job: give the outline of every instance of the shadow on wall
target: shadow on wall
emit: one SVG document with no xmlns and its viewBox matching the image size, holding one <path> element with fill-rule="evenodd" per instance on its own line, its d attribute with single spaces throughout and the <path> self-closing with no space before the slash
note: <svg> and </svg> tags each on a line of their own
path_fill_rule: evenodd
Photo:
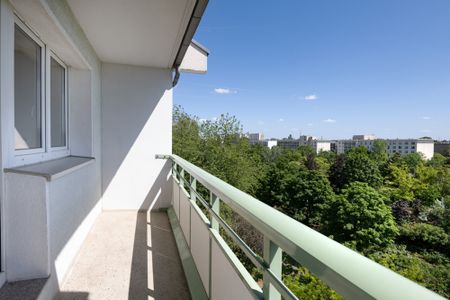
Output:
<svg viewBox="0 0 450 300">
<path fill-rule="evenodd" d="M 156 300 L 161 299 L 190 299 L 190 295 L 184 275 L 179 255 L 168 218 L 166 212 L 156 212 L 152 211 L 147 213 L 139 212 L 137 218 L 132 261 L 130 278 L 129 299 L 146 300 L 151 297 Z"/>
<path fill-rule="evenodd" d="M 171 176 L 172 164 L 169 160 L 164 161 L 163 159 L 164 164 L 162 169 L 158 176 L 154 181 L 152 186 L 145 199 L 139 209 L 141 211 L 153 210 L 157 210 L 160 208 L 165 208 L 166 204 L 170 204 L 172 199 L 171 195 L 172 191 Z"/>
<path fill-rule="evenodd" d="M 160 186 L 159 177 L 168 170 L 165 161 L 155 160 L 155 154 L 171 153 L 172 107 L 171 74 L 169 70 L 113 64 L 103 64 L 102 69 L 102 169 L 102 189 L 104 209 L 135 209 L 152 207 L 147 195 L 153 191 L 153 185 Z"/>
</svg>

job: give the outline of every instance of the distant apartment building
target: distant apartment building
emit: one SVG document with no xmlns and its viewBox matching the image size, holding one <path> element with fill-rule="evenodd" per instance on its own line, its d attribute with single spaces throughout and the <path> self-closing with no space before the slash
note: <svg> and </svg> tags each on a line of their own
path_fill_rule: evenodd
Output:
<svg viewBox="0 0 450 300">
<path fill-rule="evenodd" d="M 278 141 L 275 139 L 268 139 L 270 140 L 265 140 L 263 141 L 263 145 L 269 148 L 269 149 L 273 149 L 272 148 L 277 146 L 278 145 Z"/>
<path fill-rule="evenodd" d="M 438 153 L 443 155 L 446 156 L 450 156 L 450 141 L 436 141 L 434 145 L 434 153 Z"/>
<path fill-rule="evenodd" d="M 330 141 L 318 140 L 316 137 L 312 136 L 303 135 L 296 139 L 286 139 L 278 140 L 278 146 L 282 148 L 289 149 L 296 149 L 300 147 L 300 146 L 307 145 L 311 146 L 315 151 L 317 153 L 318 153 L 322 151 L 330 151 L 331 149 L 331 143 Z"/>
<path fill-rule="evenodd" d="M 387 150 L 389 154 L 398 153 L 402 155 L 413 153 L 421 153 L 427 159 L 431 159 L 434 154 L 434 141 L 431 139 L 378 139 L 372 135 L 356 135 L 350 140 L 341 140 L 335 141 L 335 149 L 338 154 L 344 153 L 349 150 L 355 147 L 363 146 L 372 152 L 374 143 L 377 140 L 383 140 L 386 144 Z"/>
<path fill-rule="evenodd" d="M 330 141 L 318 140 L 317 140 L 312 143 L 312 145 L 313 149 L 318 153 L 327 151 L 331 151 L 331 143 Z"/>
<path fill-rule="evenodd" d="M 278 146 L 285 149 L 289 149 L 293 150 L 298 148 L 301 144 L 300 143 L 300 139 L 289 139 L 285 138 L 277 141 Z"/>
<path fill-rule="evenodd" d="M 355 140 L 375 140 L 376 138 L 376 136 L 372 134 L 369 134 L 365 135 L 353 135 L 352 139 Z"/>
<path fill-rule="evenodd" d="M 262 133 L 248 133 L 248 136 L 250 144 L 255 144 L 262 143 L 264 140 L 264 134 Z"/>
</svg>

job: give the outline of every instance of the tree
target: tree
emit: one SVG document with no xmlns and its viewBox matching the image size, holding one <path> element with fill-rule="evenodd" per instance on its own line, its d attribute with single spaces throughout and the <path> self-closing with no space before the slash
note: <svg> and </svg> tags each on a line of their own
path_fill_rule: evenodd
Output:
<svg viewBox="0 0 450 300">
<path fill-rule="evenodd" d="M 443 253 L 450 253 L 450 242 L 449 235 L 442 228 L 430 224 L 422 223 L 406 223 L 400 227 L 400 237 L 399 239 L 413 249 L 430 249 L 440 251 Z"/>
<path fill-rule="evenodd" d="M 326 177 L 314 170 L 312 171 L 302 171 L 292 174 L 286 174 L 282 179 L 284 182 L 280 185 L 283 187 L 280 206 L 285 213 L 308 226 L 318 229 L 321 225 L 321 214 L 325 207 L 333 201 L 334 195 L 330 184 Z"/>
<path fill-rule="evenodd" d="M 364 182 L 373 187 L 377 187 L 381 184 L 382 178 L 378 167 L 374 161 L 369 156 L 365 147 L 357 147 L 338 157 L 336 161 L 330 169 L 330 180 L 334 187 L 339 190 L 349 183 L 358 181 L 359 182 Z"/>
<path fill-rule="evenodd" d="M 199 123 L 198 118 L 189 115 L 179 106 L 174 106 L 173 118 L 172 133 L 173 139 L 172 143 L 173 153 L 174 153 L 190 161 L 195 164 L 199 162 L 200 156 L 200 152 Z"/>
<path fill-rule="evenodd" d="M 389 158 L 389 154 L 388 154 L 386 142 L 382 140 L 375 140 L 373 144 L 371 155 L 374 159 L 379 165 L 385 164 L 388 160 Z"/>
<path fill-rule="evenodd" d="M 382 195 L 366 183 L 354 182 L 349 184 L 346 188 L 342 190 L 342 194 L 337 196 L 328 208 L 326 212 L 326 233 L 330 235 L 336 240 L 351 246 L 360 251 L 363 251 L 370 247 L 384 247 L 393 243 L 395 238 L 399 232 L 391 211 L 389 207 L 384 204 L 384 199 Z"/>
<path fill-rule="evenodd" d="M 389 199 L 391 203 L 402 200 L 410 201 L 414 200 L 414 188 L 418 183 L 416 179 L 407 171 L 405 167 L 400 166 L 392 164 L 387 167 L 388 173 L 385 179 L 385 186 L 383 189 L 384 192 Z"/>
<path fill-rule="evenodd" d="M 423 165 L 424 163 L 424 158 L 422 154 L 420 153 L 412 153 L 402 156 L 402 162 L 406 165 L 409 170 L 410 173 L 415 174 L 418 167 Z"/>
<path fill-rule="evenodd" d="M 450 287 L 449 283 L 450 273 L 450 260 L 444 255 L 434 252 L 430 252 L 416 253 L 408 251 L 404 245 L 397 246 L 393 245 L 385 249 L 369 254 L 370 258 L 396 272 L 436 292 L 445 297 L 450 297 Z"/>
</svg>

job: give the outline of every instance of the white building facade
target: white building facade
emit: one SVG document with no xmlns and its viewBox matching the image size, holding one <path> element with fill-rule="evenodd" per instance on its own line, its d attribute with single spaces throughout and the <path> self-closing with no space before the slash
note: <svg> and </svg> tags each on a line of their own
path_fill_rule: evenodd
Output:
<svg viewBox="0 0 450 300">
<path fill-rule="evenodd" d="M 375 140 L 380 140 L 385 142 L 387 151 L 389 154 L 393 154 L 397 153 L 403 155 L 414 153 L 421 153 L 426 160 L 431 159 L 434 154 L 434 141 L 431 139 L 365 139 L 354 139 L 350 140 L 340 140 L 336 141 L 336 152 L 340 154 L 344 153 L 355 147 L 362 146 L 366 148 L 370 151 L 372 151 Z"/>
</svg>

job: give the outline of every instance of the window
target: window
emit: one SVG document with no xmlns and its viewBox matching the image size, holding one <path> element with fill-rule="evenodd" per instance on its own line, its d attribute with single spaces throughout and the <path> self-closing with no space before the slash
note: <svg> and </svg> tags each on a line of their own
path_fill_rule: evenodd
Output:
<svg viewBox="0 0 450 300">
<path fill-rule="evenodd" d="M 42 89 L 42 74 L 43 48 L 26 33 L 16 23 L 15 28 L 14 74 L 14 85 L 15 97 L 14 106 L 15 150 L 36 149 L 42 148 L 43 140 L 42 111 L 43 113 L 42 104 L 43 96 Z"/>
<path fill-rule="evenodd" d="M 67 69 L 63 62 L 43 43 L 36 36 L 29 28 L 16 18 L 14 48 L 14 118 L 15 140 L 15 156 L 24 163 L 33 161 L 29 154 L 39 153 L 40 160 L 58 157 L 68 154 L 67 135 Z"/>
<path fill-rule="evenodd" d="M 50 57 L 50 119 L 51 147 L 66 147 L 66 68 L 53 57 Z"/>
</svg>

